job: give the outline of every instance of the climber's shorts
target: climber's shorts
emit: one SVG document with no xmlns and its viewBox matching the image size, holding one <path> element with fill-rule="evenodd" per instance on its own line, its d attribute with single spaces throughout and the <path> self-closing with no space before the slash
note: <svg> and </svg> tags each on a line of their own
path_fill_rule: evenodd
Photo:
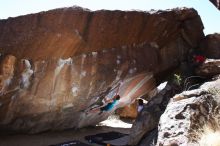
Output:
<svg viewBox="0 0 220 146">
<path fill-rule="evenodd" d="M 100 110 L 103 111 L 109 111 L 113 108 L 109 106 L 103 106 L 105 107 L 101 107 Z"/>
</svg>

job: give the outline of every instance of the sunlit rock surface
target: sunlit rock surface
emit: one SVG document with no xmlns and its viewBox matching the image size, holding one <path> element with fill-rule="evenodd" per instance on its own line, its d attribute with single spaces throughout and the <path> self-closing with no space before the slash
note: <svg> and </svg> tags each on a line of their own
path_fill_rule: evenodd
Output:
<svg viewBox="0 0 220 146">
<path fill-rule="evenodd" d="M 34 133 L 47 130 L 59 130 L 69 128 L 77 128 L 89 125 L 94 125 L 107 118 L 108 114 L 93 114 L 85 115 L 84 110 L 105 96 L 111 97 L 116 93 L 118 82 L 122 83 L 120 87 L 119 92 L 122 98 L 116 108 L 126 105 L 136 98 L 148 93 L 144 90 L 150 76 L 161 73 L 160 77 L 164 76 L 163 72 L 166 72 L 179 64 L 179 61 L 185 57 L 189 48 L 193 48 L 197 46 L 199 41 L 204 38 L 202 21 L 194 9 L 178 9 L 165 11 L 145 12 L 129 11 L 125 12 L 121 11 L 107 11 L 103 10 L 94 12 L 76 7 L 72 7 L 53 10 L 4 20 L 0 20 L 0 59 L 1 63 L 0 88 L 0 129 L 10 131 L 27 132 Z"/>
</svg>

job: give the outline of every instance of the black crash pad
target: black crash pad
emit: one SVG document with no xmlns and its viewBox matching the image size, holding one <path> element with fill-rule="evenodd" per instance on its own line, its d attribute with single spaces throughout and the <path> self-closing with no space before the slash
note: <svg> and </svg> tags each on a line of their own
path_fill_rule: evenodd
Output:
<svg viewBox="0 0 220 146">
<path fill-rule="evenodd" d="M 129 134 L 126 134 L 118 132 L 115 132 L 111 131 L 113 132 L 101 133 L 93 135 L 85 136 L 85 139 L 90 143 L 95 143 L 106 146 L 106 143 L 103 141 L 107 141 L 117 139 L 127 135 Z"/>
<path fill-rule="evenodd" d="M 52 146 L 92 146 L 85 143 L 79 142 L 81 141 L 73 140 L 75 141 L 70 141 L 66 142 L 53 145 L 49 145 Z"/>
</svg>

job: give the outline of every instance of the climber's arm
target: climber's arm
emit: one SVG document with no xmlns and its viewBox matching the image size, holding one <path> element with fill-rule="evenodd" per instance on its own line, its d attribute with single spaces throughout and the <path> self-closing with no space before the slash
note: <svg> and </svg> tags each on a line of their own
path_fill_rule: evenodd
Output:
<svg viewBox="0 0 220 146">
<path fill-rule="evenodd" d="M 107 97 L 105 97 L 104 100 L 105 104 L 112 102 L 113 101 L 112 97 L 111 99 L 107 99 Z"/>
</svg>

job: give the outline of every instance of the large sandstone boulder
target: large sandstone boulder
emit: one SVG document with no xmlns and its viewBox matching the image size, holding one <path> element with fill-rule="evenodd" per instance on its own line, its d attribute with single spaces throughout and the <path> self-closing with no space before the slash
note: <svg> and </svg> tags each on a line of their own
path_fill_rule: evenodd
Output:
<svg viewBox="0 0 220 146">
<path fill-rule="evenodd" d="M 215 34 L 211 34 L 206 36 L 205 38 L 201 43 L 199 48 L 203 51 L 206 57 L 213 59 L 220 59 L 220 34 L 216 33 Z"/>
<path fill-rule="evenodd" d="M 89 125 L 94 125 L 106 118 L 109 114 L 93 114 L 85 115 L 83 111 L 100 100 L 105 96 L 111 97 L 117 92 L 116 87 L 120 81 L 123 83 L 118 92 L 122 97 L 118 107 L 125 106 L 131 102 L 136 98 L 148 93 L 145 89 L 149 85 L 147 81 L 150 76 L 148 72 L 155 74 L 166 72 L 178 65 L 180 60 L 184 58 L 190 48 L 197 47 L 200 40 L 204 38 L 203 27 L 200 17 L 194 9 L 177 9 L 173 10 L 152 12 L 120 11 L 107 11 L 103 10 L 94 12 L 80 8 L 63 8 L 14 18 L 10 18 L 6 20 L 0 20 L 0 59 L 1 63 L 0 90 L 0 129 L 27 132 L 37 132 L 47 130 L 56 130 L 70 128 L 77 128 Z"/>
<path fill-rule="evenodd" d="M 220 92 L 220 78 L 218 80 L 206 83 L 200 87 L 200 89 L 193 90 L 189 91 L 184 91 L 184 92 L 173 97 L 173 98 L 169 103 L 163 115 L 161 116 L 159 124 L 159 129 L 157 145 L 159 146 L 176 145 L 180 146 L 191 145 L 198 145 L 197 142 L 202 131 L 204 125 L 210 122 L 211 124 L 216 115 L 220 115 L 219 110 Z"/>
</svg>

